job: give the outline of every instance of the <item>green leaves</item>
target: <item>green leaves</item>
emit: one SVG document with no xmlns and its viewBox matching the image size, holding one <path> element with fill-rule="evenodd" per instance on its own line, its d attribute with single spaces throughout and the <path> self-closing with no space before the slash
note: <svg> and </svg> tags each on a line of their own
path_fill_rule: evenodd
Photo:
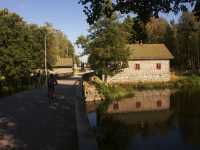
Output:
<svg viewBox="0 0 200 150">
<path fill-rule="evenodd" d="M 29 78 L 31 73 L 35 69 L 40 69 L 44 67 L 44 49 L 45 35 L 47 38 L 47 50 L 48 66 L 50 66 L 56 62 L 57 57 L 61 57 L 72 56 L 74 53 L 74 48 L 72 44 L 62 32 L 55 29 L 49 24 L 43 25 L 45 26 L 40 26 L 32 24 L 28 24 L 18 15 L 14 13 L 9 12 L 6 8 L 0 11 L 0 76 L 4 76 L 6 81 L 11 83 L 17 80 L 23 80 L 23 78 Z"/>
<path fill-rule="evenodd" d="M 127 31 L 123 28 L 121 23 L 119 23 L 116 16 L 114 16 L 110 19 L 105 17 L 102 18 L 97 22 L 89 28 L 90 34 L 86 37 L 80 36 L 76 43 L 80 44 L 85 51 L 85 53 L 89 54 L 89 64 L 90 62 L 92 68 L 100 75 L 113 75 L 118 72 L 122 70 L 121 69 L 125 67 L 127 63 L 128 54 L 128 48 L 127 50 L 126 45 L 128 42 L 128 36 Z"/>
<path fill-rule="evenodd" d="M 197 15 L 199 15 L 199 7 L 200 5 L 198 0 L 79 0 L 79 3 L 83 5 L 84 6 L 84 10 L 83 10 L 87 17 L 87 21 L 90 25 L 93 24 L 101 18 L 102 16 L 111 17 L 114 12 L 119 12 L 123 14 L 133 13 L 138 16 L 138 17 L 141 21 L 145 23 L 149 21 L 150 17 L 154 16 L 158 17 L 159 12 L 163 12 L 167 13 L 171 11 L 175 13 L 176 13 L 180 11 L 185 11 L 187 8 L 188 3 L 192 5 L 196 4 L 195 10 Z"/>
</svg>

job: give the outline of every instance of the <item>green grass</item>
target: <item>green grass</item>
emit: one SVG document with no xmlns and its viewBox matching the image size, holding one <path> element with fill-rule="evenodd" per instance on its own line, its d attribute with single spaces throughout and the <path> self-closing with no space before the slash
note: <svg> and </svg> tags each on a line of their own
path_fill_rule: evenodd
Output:
<svg viewBox="0 0 200 150">
<path fill-rule="evenodd" d="M 121 87 L 132 87 L 133 89 L 140 90 L 149 90 L 166 89 L 200 89 L 200 76 L 194 75 L 190 75 L 192 76 L 182 76 L 176 79 L 177 80 L 172 80 L 168 82 L 150 82 L 146 83 L 142 82 L 129 84 L 120 84 Z"/>
<path fill-rule="evenodd" d="M 104 95 L 105 99 L 106 100 L 102 102 L 99 106 L 99 111 L 101 112 L 105 112 L 107 109 L 109 105 L 110 104 L 114 101 L 117 100 L 121 100 L 121 99 L 126 97 L 130 97 L 134 95 L 134 89 L 132 87 L 128 87 L 126 88 L 119 85 L 110 85 L 103 82 L 99 82 L 99 79 L 98 82 L 93 82 L 95 85 L 98 91 L 103 95 Z"/>
<path fill-rule="evenodd" d="M 96 86 L 99 92 L 104 95 L 106 99 L 111 100 L 118 100 L 122 98 L 132 96 L 133 94 L 133 88 L 130 87 L 126 88 L 119 85 L 111 85 L 101 82 L 103 83 L 95 83 Z"/>
<path fill-rule="evenodd" d="M 183 89 L 200 89 L 200 76 L 194 75 L 190 75 L 192 76 L 185 76 L 185 78 L 182 78 L 184 79 L 178 81 L 175 83 L 175 87 Z"/>
</svg>

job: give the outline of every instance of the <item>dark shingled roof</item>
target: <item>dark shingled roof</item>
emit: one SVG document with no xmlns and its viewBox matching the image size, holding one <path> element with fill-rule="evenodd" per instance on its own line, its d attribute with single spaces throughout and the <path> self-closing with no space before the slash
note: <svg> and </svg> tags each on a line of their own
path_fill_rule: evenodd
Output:
<svg viewBox="0 0 200 150">
<path fill-rule="evenodd" d="M 68 57 L 66 58 L 58 58 L 56 64 L 53 65 L 53 67 L 72 67 L 73 65 L 73 61 L 72 57 Z"/>
<path fill-rule="evenodd" d="M 162 59 L 172 59 L 174 58 L 170 51 L 168 49 L 164 44 L 130 44 L 132 45 L 128 45 L 130 51 L 130 55 L 129 59 L 132 60 L 147 60 L 145 59 L 149 60 L 150 58 L 150 60 L 157 59 L 155 60 Z"/>
</svg>

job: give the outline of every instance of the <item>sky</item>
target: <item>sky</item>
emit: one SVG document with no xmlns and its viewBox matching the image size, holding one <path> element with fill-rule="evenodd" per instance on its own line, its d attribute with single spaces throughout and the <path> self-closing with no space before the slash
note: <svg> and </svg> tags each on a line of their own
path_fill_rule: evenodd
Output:
<svg viewBox="0 0 200 150">
<path fill-rule="evenodd" d="M 10 10 L 8 11 L 14 12 L 25 18 L 23 19 L 29 23 L 32 23 L 41 25 L 47 22 L 52 23 L 55 28 L 60 30 L 64 32 L 72 43 L 74 43 L 79 35 L 87 35 L 88 27 L 85 14 L 83 12 L 83 7 L 79 4 L 78 3 L 79 0 L 0 0 L 0 8 L 6 8 Z M 162 14 L 160 15 L 168 20 L 168 21 L 173 20 L 177 21 L 180 15 L 176 16 L 175 16 L 171 14 L 166 15 Z M 80 54 L 81 50 L 76 47 L 76 54 Z"/>
</svg>

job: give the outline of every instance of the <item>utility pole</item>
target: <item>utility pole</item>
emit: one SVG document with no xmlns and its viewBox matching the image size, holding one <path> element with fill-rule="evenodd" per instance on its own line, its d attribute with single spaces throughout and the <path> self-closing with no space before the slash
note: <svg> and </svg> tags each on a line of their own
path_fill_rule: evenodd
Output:
<svg viewBox="0 0 200 150">
<path fill-rule="evenodd" d="M 67 58 L 68 56 L 68 47 L 66 48 L 67 52 Z"/>
<path fill-rule="evenodd" d="M 48 74 L 47 67 L 47 35 L 45 33 L 44 47 L 45 45 L 45 83 L 47 87 L 47 78 Z"/>
</svg>

